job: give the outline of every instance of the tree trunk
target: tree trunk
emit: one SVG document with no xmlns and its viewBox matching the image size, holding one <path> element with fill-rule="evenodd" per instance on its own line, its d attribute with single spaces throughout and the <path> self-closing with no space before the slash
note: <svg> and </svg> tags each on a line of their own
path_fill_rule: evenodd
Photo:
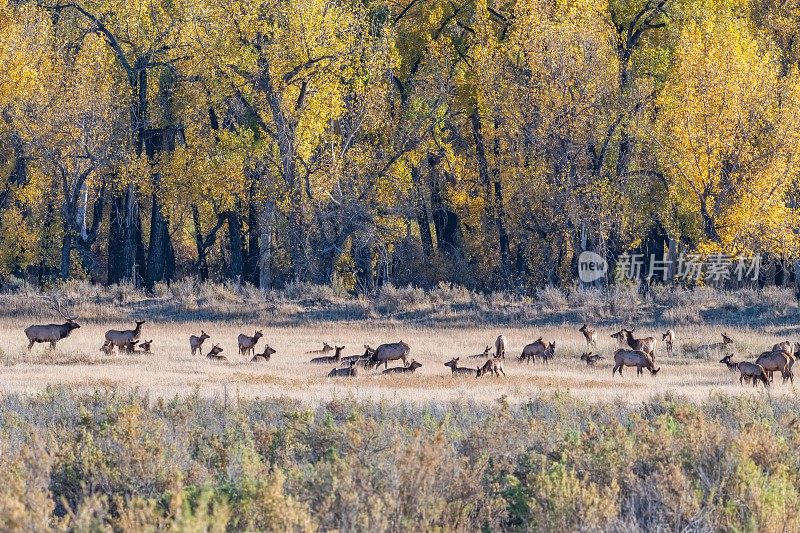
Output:
<svg viewBox="0 0 800 533">
<path fill-rule="evenodd" d="M 202 230 L 199 212 L 198 208 L 196 204 L 191 205 L 194 226 L 195 242 L 198 255 L 197 267 L 198 271 L 199 281 L 204 282 L 208 280 L 209 273 L 207 261 L 207 255 Z"/>
<path fill-rule="evenodd" d="M 415 207 L 416 219 L 418 225 L 423 252 L 425 256 L 431 256 L 433 253 L 433 243 L 429 219 L 425 200 L 420 181 L 420 174 L 419 169 L 416 165 L 411 168 L 412 181 L 414 185 L 414 191 L 416 195 Z"/>
<path fill-rule="evenodd" d="M 228 225 L 230 249 L 230 261 L 228 277 L 232 280 L 238 283 L 242 283 L 243 265 L 242 242 L 242 230 L 241 217 L 237 209 L 228 214 Z"/>
<path fill-rule="evenodd" d="M 259 263 L 260 251 L 259 211 L 256 198 L 256 185 L 255 180 L 251 180 L 249 191 L 248 211 L 247 250 L 244 268 L 244 277 L 245 281 L 257 287 L 261 279 L 259 272 L 260 267 Z"/>
<path fill-rule="evenodd" d="M 259 221 L 258 228 L 260 233 L 258 262 L 259 288 L 263 291 L 268 291 L 273 287 L 274 281 L 272 267 L 272 257 L 273 237 L 275 218 L 275 211 L 276 207 L 274 199 L 270 199 L 264 202 L 259 213 Z"/>
<path fill-rule="evenodd" d="M 65 230 L 62 239 L 60 270 L 60 278 L 65 281 L 69 279 L 70 275 L 70 259 L 73 242 L 72 230 Z"/>
<path fill-rule="evenodd" d="M 441 187 L 437 166 L 440 157 L 430 154 L 428 160 L 430 175 L 431 199 L 431 205 L 438 250 L 442 253 L 449 256 L 462 256 L 460 221 L 457 214 L 445 206 L 442 198 Z"/>
<path fill-rule="evenodd" d="M 368 237 L 362 238 L 355 236 L 352 240 L 352 251 L 355 268 L 356 282 L 355 290 L 358 295 L 370 295 L 374 291 L 373 260 L 373 250 L 371 241 Z"/>
<path fill-rule="evenodd" d="M 152 193 L 150 235 L 148 248 L 147 263 L 144 284 L 148 290 L 152 290 L 157 283 L 165 280 L 166 267 L 168 247 L 167 242 L 169 238 L 167 223 L 163 215 L 161 201 L 158 197 L 160 193 L 160 187 L 156 187 L 156 192 Z M 155 178 L 157 184 L 160 178 Z"/>
<path fill-rule="evenodd" d="M 141 283 L 141 269 L 144 263 L 144 252 L 141 231 L 141 218 L 138 201 L 137 194 L 133 185 L 128 185 L 125 192 L 124 200 L 123 237 L 122 260 L 119 283 L 129 282 L 138 287 Z"/>
</svg>

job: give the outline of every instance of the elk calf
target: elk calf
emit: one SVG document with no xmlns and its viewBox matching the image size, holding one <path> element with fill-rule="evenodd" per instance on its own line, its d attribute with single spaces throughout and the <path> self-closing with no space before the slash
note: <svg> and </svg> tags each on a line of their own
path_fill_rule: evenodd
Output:
<svg viewBox="0 0 800 533">
<path fill-rule="evenodd" d="M 153 341 L 152 338 L 151 340 L 142 342 L 139 345 L 140 349 L 141 348 L 143 353 L 150 354 L 151 352 L 151 345 Z"/>
<path fill-rule="evenodd" d="M 716 352 L 720 352 L 726 349 L 729 344 L 733 344 L 734 341 L 725 333 L 722 333 L 722 337 L 723 341 L 721 342 L 698 346 L 696 350 L 698 353 L 707 355 Z"/>
<path fill-rule="evenodd" d="M 395 367 L 386 369 L 381 373 L 386 374 L 393 374 L 397 373 L 402 374 L 413 374 L 417 368 L 421 368 L 422 364 L 412 359 L 410 365 L 401 367 Z"/>
<path fill-rule="evenodd" d="M 201 335 L 197 336 L 193 335 L 189 338 L 191 350 L 191 354 L 195 355 L 198 350 L 200 355 L 203 356 L 202 349 L 202 345 L 206 339 L 211 337 L 205 332 L 201 330 Z"/>
<path fill-rule="evenodd" d="M 334 368 L 328 373 L 327 377 L 357 377 L 358 373 L 357 365 L 357 361 L 352 360 L 347 367 L 339 368 Z"/>
<path fill-rule="evenodd" d="M 483 366 L 477 369 L 476 377 L 479 378 L 484 375 L 492 373 L 496 376 L 499 376 L 501 372 L 504 377 L 505 375 L 503 368 L 502 357 L 494 357 L 486 362 Z"/>
<path fill-rule="evenodd" d="M 468 375 L 472 376 L 476 374 L 476 369 L 471 368 L 467 367 L 458 367 L 458 362 L 459 358 L 453 358 L 448 362 L 443 365 L 446 367 L 450 367 L 452 375 Z"/>
<path fill-rule="evenodd" d="M 765 387 L 770 385 L 770 383 L 764 368 L 758 364 L 745 361 L 737 363 L 737 367 L 740 372 L 740 385 L 744 385 L 744 381 L 748 381 L 752 380 L 753 386 L 757 387 L 759 380 L 763 383 Z"/>
<path fill-rule="evenodd" d="M 330 345 L 326 342 L 323 342 L 323 348 L 319 350 L 314 350 L 306 352 L 308 354 L 325 354 L 329 352 L 334 350 L 334 347 Z"/>
<path fill-rule="evenodd" d="M 599 360 L 604 357 L 598 354 L 594 354 L 591 352 L 587 353 L 583 353 L 580 358 L 581 360 L 586 362 L 587 366 L 594 366 Z"/>
<path fill-rule="evenodd" d="M 338 364 L 341 358 L 341 352 L 344 350 L 345 346 L 340 346 L 335 347 L 335 355 L 331 356 L 324 356 L 311 359 L 310 363 L 315 364 Z"/>
<path fill-rule="evenodd" d="M 596 349 L 597 331 L 593 329 L 589 329 L 585 322 L 578 331 L 582 333 L 586 341 L 587 345 L 587 349 L 592 348 Z"/>
<path fill-rule="evenodd" d="M 719 362 L 726 365 L 729 371 L 733 372 L 737 371 L 738 367 L 738 363 L 732 361 L 733 354 L 729 353 L 724 356 Z"/>
<path fill-rule="evenodd" d="M 491 349 L 489 345 L 488 344 L 485 348 L 483 353 L 472 355 L 466 356 L 469 358 L 488 358 L 490 355 Z"/>
<path fill-rule="evenodd" d="M 113 351 L 113 345 L 107 341 L 101 346 L 100 351 L 106 354 L 106 355 L 110 355 Z"/>
<path fill-rule="evenodd" d="M 218 344 L 212 346 L 211 351 L 207 354 L 207 358 L 218 361 L 227 361 L 227 356 L 218 355 L 224 351 Z"/>
<path fill-rule="evenodd" d="M 370 356 L 376 351 L 368 345 L 364 345 L 365 351 L 362 355 L 354 355 L 341 358 L 342 366 L 347 366 L 354 361 L 361 366 L 365 366 L 369 360 Z"/>
<path fill-rule="evenodd" d="M 259 339 L 263 337 L 263 332 L 258 329 L 252 337 L 244 334 L 239 334 L 237 340 L 238 342 L 239 354 L 245 356 L 249 355 L 254 352 L 255 345 L 256 345 Z"/>
<path fill-rule="evenodd" d="M 525 346 L 522 353 L 519 358 L 519 362 L 524 361 L 536 363 L 536 358 L 537 356 L 541 358 L 543 362 L 547 362 L 554 357 L 556 344 L 553 342 L 545 343 L 541 337 L 534 342 Z"/>
<path fill-rule="evenodd" d="M 268 362 L 273 354 L 277 352 L 267 344 L 262 354 L 255 354 L 249 362 Z"/>
<path fill-rule="evenodd" d="M 675 338 L 675 333 L 672 329 L 668 329 L 665 333 L 662 333 L 662 341 L 665 343 L 667 352 L 670 353 L 673 351 L 673 345 Z"/>
</svg>

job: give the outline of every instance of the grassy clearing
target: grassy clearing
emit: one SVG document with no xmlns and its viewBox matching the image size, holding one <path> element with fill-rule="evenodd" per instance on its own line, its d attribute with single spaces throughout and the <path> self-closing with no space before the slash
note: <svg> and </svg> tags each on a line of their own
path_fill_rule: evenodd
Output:
<svg viewBox="0 0 800 533">
<path fill-rule="evenodd" d="M 800 497 L 800 456 L 794 452 L 800 444 L 800 402 L 796 398 L 738 397 L 716 394 L 699 404 L 665 394 L 636 405 L 618 402 L 588 402 L 562 392 L 534 395 L 522 404 L 468 402 L 402 403 L 359 401 L 349 396 L 311 406 L 292 400 L 207 399 L 197 393 L 182 399 L 156 399 L 133 392 L 100 392 L 80 394 L 56 387 L 34 396 L 5 395 L 0 404 L 0 530 L 191 531 L 397 531 L 552 530 L 557 531 L 710 530 L 798 530 L 797 507 Z"/>
</svg>

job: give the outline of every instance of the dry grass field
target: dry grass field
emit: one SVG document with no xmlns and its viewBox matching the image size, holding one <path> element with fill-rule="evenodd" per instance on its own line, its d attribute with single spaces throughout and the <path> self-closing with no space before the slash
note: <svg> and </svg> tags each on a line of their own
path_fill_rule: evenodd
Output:
<svg viewBox="0 0 800 533">
<path fill-rule="evenodd" d="M 721 353 L 699 358 L 689 347 L 719 341 L 723 327 L 690 325 L 675 328 L 678 337 L 673 356 L 667 356 L 656 327 L 637 329 L 637 335 L 654 335 L 659 339 L 656 364 L 662 368 L 658 376 L 636 376 L 635 368 L 626 369 L 624 377 L 611 377 L 612 355 L 616 347 L 611 328 L 600 329 L 597 351 L 606 357 L 592 369 L 578 359 L 586 346 L 577 324 L 542 327 L 431 327 L 363 321 L 276 327 L 252 323 L 190 322 L 146 323 L 142 339 L 153 339 L 153 354 L 102 354 L 99 349 L 106 329 L 133 327 L 124 321 L 85 324 L 50 353 L 48 345 L 37 345 L 28 353 L 23 329 L 30 322 L 11 319 L 0 326 L 0 346 L 3 352 L 0 386 L 5 392 L 34 393 L 53 385 L 65 385 L 86 391 L 108 387 L 130 387 L 161 397 L 183 396 L 197 392 L 203 396 L 284 397 L 313 403 L 339 398 L 423 402 L 444 402 L 466 400 L 488 402 L 503 398 L 511 402 L 522 402 L 543 391 L 563 390 L 580 399 L 641 402 L 656 394 L 669 392 L 699 401 L 716 393 L 737 394 L 764 394 L 763 388 L 740 387 L 737 374 L 718 363 Z M 332 345 L 346 345 L 345 356 L 362 353 L 364 344 L 375 346 L 404 339 L 411 347 L 411 357 L 424 365 L 413 375 L 383 375 L 377 370 L 362 370 L 357 378 L 326 378 L 333 365 L 312 365 L 306 352 L 320 348 L 323 340 Z M 509 341 L 504 377 L 486 376 L 480 379 L 453 376 L 443 363 L 460 355 L 460 366 L 477 367 L 484 359 L 466 357 L 480 352 L 502 332 Z M 751 359 L 780 340 L 790 339 L 786 327 L 750 329 L 723 328 L 734 340 L 735 359 Z M 252 334 L 255 329 L 264 329 L 265 336 L 256 347 L 260 353 L 265 341 L 278 351 L 268 363 L 253 363 L 237 353 L 236 336 L 241 332 Z M 517 358 L 523 346 L 541 336 L 557 343 L 556 357 L 549 365 L 520 363 Z M 203 329 L 212 336 L 203 347 L 208 351 L 213 343 L 220 343 L 229 361 L 220 363 L 190 354 L 188 337 Z M 796 387 L 776 381 L 769 391 L 774 395 L 794 395 Z"/>
</svg>

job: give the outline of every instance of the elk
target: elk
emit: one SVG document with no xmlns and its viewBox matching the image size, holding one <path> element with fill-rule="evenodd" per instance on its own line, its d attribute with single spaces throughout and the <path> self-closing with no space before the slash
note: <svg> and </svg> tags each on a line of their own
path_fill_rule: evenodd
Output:
<svg viewBox="0 0 800 533">
<path fill-rule="evenodd" d="M 151 340 L 142 342 L 139 345 L 140 349 L 141 348 L 143 353 L 150 354 L 151 352 L 151 345 L 153 341 L 152 338 Z"/>
<path fill-rule="evenodd" d="M 113 345 L 106 341 L 101 347 L 99 350 L 107 355 L 109 355 L 112 353 L 113 349 Z"/>
<path fill-rule="evenodd" d="M 668 329 L 665 333 L 662 333 L 662 341 L 665 343 L 667 352 L 670 353 L 673 351 L 673 345 L 675 337 L 675 333 L 672 329 Z"/>
<path fill-rule="evenodd" d="M 325 354 L 329 352 L 334 350 L 334 347 L 330 345 L 326 342 L 323 342 L 323 348 L 319 350 L 314 350 L 306 352 L 308 354 Z"/>
<path fill-rule="evenodd" d="M 349 365 L 353 361 L 363 366 L 368 362 L 370 357 L 375 351 L 368 345 L 364 345 L 365 351 L 362 355 L 354 355 L 341 358 L 341 362 L 343 366 Z"/>
<path fill-rule="evenodd" d="M 483 353 L 471 355 L 467 356 L 467 358 L 488 358 L 490 355 L 491 349 L 489 345 L 488 344 L 485 348 Z"/>
<path fill-rule="evenodd" d="M 402 359 L 405 368 L 407 365 L 407 359 L 410 352 L 410 346 L 402 340 L 396 343 L 389 343 L 380 345 L 371 356 L 368 366 L 377 368 L 383 363 L 388 370 L 388 362 Z"/>
<path fill-rule="evenodd" d="M 145 323 L 145 321 L 136 321 L 136 325 L 134 329 L 130 330 L 108 330 L 105 334 L 105 340 L 121 351 L 128 348 L 130 343 L 139 339 L 141 334 L 142 327 Z"/>
<path fill-rule="evenodd" d="M 337 368 L 332 369 L 328 374 L 327 377 L 357 377 L 358 373 L 357 364 L 357 360 L 351 360 L 347 367 Z"/>
<path fill-rule="evenodd" d="M 80 328 L 79 324 L 74 321 L 79 318 L 63 310 L 60 303 L 53 298 L 49 300 L 53 309 L 67 321 L 62 324 L 32 325 L 25 329 L 24 332 L 29 341 L 28 350 L 30 351 L 34 343 L 50 343 L 51 350 L 55 350 L 57 342 L 69 336 L 73 330 Z"/>
<path fill-rule="evenodd" d="M 407 366 L 388 368 L 381 373 L 386 374 L 393 374 L 397 373 L 404 374 L 413 374 L 417 368 L 421 368 L 422 364 L 412 359 L 410 364 Z"/>
<path fill-rule="evenodd" d="M 446 367 L 450 367 L 452 375 L 475 375 L 477 370 L 469 367 L 458 367 L 458 362 L 460 358 L 458 357 L 452 359 L 448 362 L 443 365 Z"/>
<path fill-rule="evenodd" d="M 256 354 L 251 358 L 250 362 L 267 362 L 271 359 L 271 355 L 276 353 L 276 350 L 272 348 L 267 344 L 264 349 L 264 351 L 260 354 Z"/>
<path fill-rule="evenodd" d="M 792 368 L 794 360 L 793 356 L 786 352 L 771 351 L 764 352 L 756 359 L 755 364 L 763 368 L 769 378 L 770 383 L 773 381 L 773 373 L 777 371 L 781 372 L 784 383 L 788 380 L 793 383 L 793 379 Z"/>
<path fill-rule="evenodd" d="M 748 381 L 752 380 L 753 386 L 757 388 L 758 381 L 761 381 L 765 387 L 771 385 L 764 368 L 758 364 L 746 361 L 743 361 L 736 364 L 738 369 L 740 372 L 740 385 L 744 385 L 744 381 Z"/>
<path fill-rule="evenodd" d="M 738 367 L 738 363 L 731 360 L 734 354 L 730 353 L 724 356 L 719 362 L 726 365 L 729 371 L 733 372 L 737 371 Z"/>
<path fill-rule="evenodd" d="M 723 341 L 721 342 L 703 345 L 699 346 L 696 350 L 698 353 L 702 353 L 707 354 L 715 352 L 720 352 L 726 349 L 729 344 L 733 344 L 734 341 L 725 333 L 722 333 L 722 337 Z"/>
<path fill-rule="evenodd" d="M 241 355 L 246 356 L 252 353 L 254 354 L 254 349 L 259 339 L 263 337 L 263 332 L 258 329 L 252 337 L 244 334 L 240 334 L 237 339 L 238 343 L 239 353 Z"/>
<path fill-rule="evenodd" d="M 212 347 L 211 351 L 207 354 L 207 358 L 212 360 L 221 361 L 227 361 L 227 356 L 218 355 L 225 350 L 215 343 Z"/>
<path fill-rule="evenodd" d="M 660 370 L 660 368 L 655 368 L 654 362 L 651 354 L 640 350 L 624 349 L 615 350 L 614 357 L 615 365 L 612 370 L 612 378 L 618 370 L 621 377 L 622 375 L 624 366 L 637 367 L 637 375 L 643 375 L 643 368 L 647 368 L 654 377 Z"/>
<path fill-rule="evenodd" d="M 586 341 L 587 345 L 587 349 L 592 348 L 596 349 L 597 331 L 593 329 L 589 329 L 585 322 L 578 331 L 582 333 Z"/>
<path fill-rule="evenodd" d="M 130 340 L 125 346 L 124 348 L 127 353 L 135 353 L 137 352 L 136 348 L 139 341 L 137 340 Z M 113 344 L 112 347 L 113 349 Z"/>
<path fill-rule="evenodd" d="M 189 338 L 191 350 L 191 354 L 195 355 L 198 350 L 202 357 L 202 345 L 206 339 L 211 337 L 205 332 L 201 330 L 201 335 L 197 336 L 193 335 Z"/>
<path fill-rule="evenodd" d="M 483 366 L 478 368 L 476 373 L 476 377 L 479 378 L 484 375 L 492 373 L 496 376 L 499 376 L 501 372 L 504 377 L 505 375 L 503 368 L 503 357 L 494 357 L 488 360 Z"/>
<path fill-rule="evenodd" d="M 582 354 L 580 358 L 581 360 L 586 362 L 587 366 L 593 367 L 599 360 L 604 357 L 598 354 L 594 354 L 590 350 L 590 352 Z"/>
<path fill-rule="evenodd" d="M 528 363 L 532 362 L 536 364 L 536 357 L 539 356 L 543 362 L 546 362 L 554 356 L 555 350 L 555 342 L 545 343 L 540 336 L 534 343 L 526 345 L 523 350 L 522 353 L 518 359 L 521 362 L 527 360 Z"/>
<path fill-rule="evenodd" d="M 649 354 L 654 359 L 655 340 L 653 337 L 649 337 L 637 339 L 632 336 L 635 328 L 630 330 L 623 328 L 618 333 L 611 336 L 617 338 L 615 335 L 620 335 L 624 336 L 625 341 L 630 348 L 635 351 L 642 351 Z"/>
<path fill-rule="evenodd" d="M 772 348 L 772 352 L 786 352 L 796 358 L 800 356 L 800 342 L 784 341 L 774 345 Z"/>
<path fill-rule="evenodd" d="M 332 356 L 323 356 L 314 358 L 310 360 L 310 363 L 315 364 L 338 364 L 341 358 L 341 352 L 344 350 L 345 346 L 338 347 L 335 347 L 335 354 Z"/>
<path fill-rule="evenodd" d="M 495 342 L 495 357 L 500 357 L 505 358 L 505 352 L 507 344 L 507 340 L 505 335 L 499 335 Z"/>
</svg>

